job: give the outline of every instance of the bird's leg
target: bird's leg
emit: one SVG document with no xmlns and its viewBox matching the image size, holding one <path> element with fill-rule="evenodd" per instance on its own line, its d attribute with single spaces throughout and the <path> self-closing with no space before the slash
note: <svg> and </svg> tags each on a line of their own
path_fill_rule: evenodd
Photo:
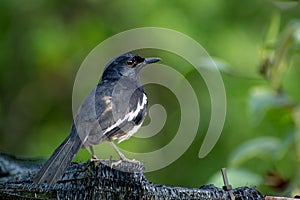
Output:
<svg viewBox="0 0 300 200">
<path fill-rule="evenodd" d="M 124 154 L 120 151 L 116 145 L 111 141 L 110 143 L 113 147 L 114 149 L 118 154 L 122 160 L 130 160 L 126 158 Z"/>
<path fill-rule="evenodd" d="M 92 154 L 92 156 L 91 161 L 98 160 L 98 159 L 94 152 L 93 146 L 90 146 L 89 148 Z"/>
<path fill-rule="evenodd" d="M 112 163 L 112 167 L 114 165 L 118 165 L 123 161 L 125 161 L 138 164 L 140 165 L 141 164 L 140 161 L 136 160 L 135 159 L 131 160 L 125 157 L 125 156 L 111 140 L 110 143 L 113 147 L 116 152 L 117 152 L 121 159 L 121 160 L 114 163 Z"/>
</svg>

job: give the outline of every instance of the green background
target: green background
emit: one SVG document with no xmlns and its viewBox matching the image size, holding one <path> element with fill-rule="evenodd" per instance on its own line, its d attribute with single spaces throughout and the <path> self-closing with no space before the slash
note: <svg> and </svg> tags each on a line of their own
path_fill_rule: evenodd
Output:
<svg viewBox="0 0 300 200">
<path fill-rule="evenodd" d="M 189 187 L 199 187 L 204 184 L 213 183 L 222 187 L 220 169 L 225 166 L 229 172 L 229 180 L 234 187 L 245 185 L 256 186 L 262 193 L 293 195 L 299 193 L 300 170 L 299 166 L 300 156 L 298 103 L 300 99 L 299 65 L 300 61 L 299 50 L 300 30 L 296 20 L 300 18 L 300 5 L 296 2 L 256 0 L 250 1 L 221 1 L 211 0 L 169 1 L 147 0 L 129 1 L 100 1 L 94 0 L 78 1 L 1 0 L 0 6 L 0 151 L 33 157 L 48 157 L 68 134 L 72 121 L 72 89 L 77 71 L 88 53 L 97 45 L 109 37 L 129 29 L 148 26 L 169 28 L 184 33 L 199 42 L 216 61 L 222 73 L 227 95 L 227 113 L 225 125 L 221 137 L 213 150 L 203 159 L 198 159 L 198 152 L 208 125 L 210 116 L 210 101 L 208 91 L 202 79 L 192 70 L 185 71 L 186 78 L 199 89 L 197 95 L 200 100 L 201 119 L 199 132 L 189 149 L 177 160 L 169 166 L 160 170 L 146 174 L 147 178 L 156 183 Z M 122 143 L 120 147 L 131 149 L 162 147 L 173 138 L 174 124 L 178 124 L 178 105 L 166 89 L 153 86 L 148 88 L 154 99 L 169 107 L 169 120 L 160 135 L 147 142 L 140 142 L 135 139 Z M 283 77 L 279 90 L 258 71 L 268 57 L 275 58 L 281 47 L 289 49 L 283 59 L 284 75 L 275 73 L 274 77 Z M 180 63 L 182 68 L 190 69 L 189 64 L 166 52 L 157 51 L 157 56 L 164 58 L 170 63 Z M 294 22 L 293 37 L 281 46 L 282 39 L 289 29 L 291 22 Z M 81 150 L 75 161 L 86 161 L 91 157 L 86 150 Z M 154 51 L 148 51 L 153 55 Z"/>
</svg>

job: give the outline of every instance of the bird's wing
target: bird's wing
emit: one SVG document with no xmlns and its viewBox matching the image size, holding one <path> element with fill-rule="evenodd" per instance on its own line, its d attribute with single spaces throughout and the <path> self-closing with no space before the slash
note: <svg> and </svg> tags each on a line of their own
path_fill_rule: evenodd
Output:
<svg viewBox="0 0 300 200">
<path fill-rule="evenodd" d="M 89 138 L 97 136 L 97 137 L 101 136 L 103 132 L 110 123 L 111 113 L 111 107 L 112 105 L 111 100 L 111 96 L 113 88 L 106 84 L 101 84 L 94 88 L 86 97 L 79 108 L 76 114 L 74 122 L 75 126 L 76 126 L 77 132 L 80 137 L 84 142 Z M 92 139 L 95 140 L 97 139 Z"/>
<path fill-rule="evenodd" d="M 146 94 L 142 90 L 138 89 L 136 89 L 133 93 L 128 101 L 128 110 L 124 113 L 116 120 L 107 128 L 103 134 L 107 137 L 113 139 L 113 140 L 118 139 L 120 140 L 118 141 L 124 140 L 121 138 L 128 138 L 138 130 L 139 129 L 135 129 L 136 126 L 140 126 L 144 119 L 146 114 L 147 103 L 148 103 Z M 128 134 L 129 134 L 128 137 L 124 135 Z"/>
<path fill-rule="evenodd" d="M 104 84 L 95 88 L 86 98 L 80 108 L 76 117 L 75 123 L 79 136 L 84 140 L 85 146 L 88 146 L 96 144 L 108 139 L 117 139 L 132 130 L 134 126 L 139 125 L 143 120 L 146 114 L 147 101 L 147 97 L 144 93 L 143 90 L 138 88 L 133 91 L 124 88 L 118 88 L 118 86 Z M 123 87 L 123 83 L 119 85 Z"/>
</svg>

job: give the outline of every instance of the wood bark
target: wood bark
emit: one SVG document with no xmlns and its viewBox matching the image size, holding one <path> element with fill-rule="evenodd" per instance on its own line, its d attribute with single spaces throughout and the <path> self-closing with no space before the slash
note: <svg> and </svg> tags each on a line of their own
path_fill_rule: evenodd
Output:
<svg viewBox="0 0 300 200">
<path fill-rule="evenodd" d="M 0 153 L 0 197 L 3 199 L 102 199 L 193 199 L 220 200 L 231 199 L 230 194 L 231 192 L 236 200 L 249 199 L 257 200 L 264 199 L 264 196 L 258 192 L 255 188 L 241 187 L 228 191 L 222 188 L 218 188 L 212 185 L 205 185 L 198 188 L 190 188 L 178 187 L 156 184 L 148 181 L 144 175 L 143 166 L 127 162 L 123 162 L 115 168 L 110 166 L 113 161 L 107 160 L 90 161 L 82 163 L 72 163 L 60 181 L 52 187 L 48 187 L 45 183 L 39 185 L 32 183 L 31 179 L 37 171 L 43 162 L 43 160 L 35 159 L 23 158 L 3 153 Z"/>
</svg>

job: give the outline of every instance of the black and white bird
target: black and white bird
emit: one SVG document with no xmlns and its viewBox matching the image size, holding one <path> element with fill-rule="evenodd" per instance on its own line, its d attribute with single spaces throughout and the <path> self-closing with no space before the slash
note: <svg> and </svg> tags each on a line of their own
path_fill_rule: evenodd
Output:
<svg viewBox="0 0 300 200">
<path fill-rule="evenodd" d="M 144 58 L 136 54 L 128 53 L 116 58 L 107 65 L 103 73 L 101 81 L 98 84 L 86 97 L 78 110 L 71 128 L 70 134 L 54 152 L 50 158 L 46 162 L 37 174 L 33 178 L 33 182 L 38 183 L 47 183 L 49 186 L 55 184 L 61 177 L 80 148 L 88 147 L 92 150 L 93 157 L 95 157 L 92 146 L 108 140 L 120 156 L 121 160 L 129 161 L 119 150 L 113 142 L 115 140 L 121 142 L 129 138 L 140 128 L 145 117 L 148 103 L 147 96 L 140 81 L 140 70 L 146 65 L 160 61 L 160 58 Z"/>
</svg>

